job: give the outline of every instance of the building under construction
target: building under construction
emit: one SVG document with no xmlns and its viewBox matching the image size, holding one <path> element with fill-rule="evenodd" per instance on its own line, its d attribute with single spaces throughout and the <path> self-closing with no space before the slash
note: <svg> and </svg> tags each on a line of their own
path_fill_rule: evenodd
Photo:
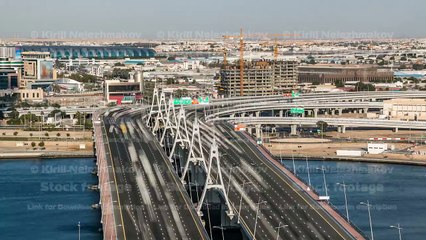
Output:
<svg viewBox="0 0 426 240">
<path fill-rule="evenodd" d="M 219 94 L 228 97 L 241 96 L 241 91 L 244 96 L 260 96 L 285 93 L 291 92 L 292 89 L 296 86 L 298 77 L 297 71 L 298 63 L 295 61 L 284 61 L 262 60 L 257 60 L 255 61 L 245 62 L 243 72 L 243 80 L 241 84 L 240 68 L 239 64 L 231 64 L 221 69 L 221 79 L 219 89 Z"/>
</svg>

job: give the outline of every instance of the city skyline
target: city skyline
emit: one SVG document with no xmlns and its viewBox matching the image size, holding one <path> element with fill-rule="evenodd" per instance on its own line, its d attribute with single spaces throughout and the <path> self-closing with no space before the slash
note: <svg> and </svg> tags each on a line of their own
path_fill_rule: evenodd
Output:
<svg viewBox="0 0 426 240">
<path fill-rule="evenodd" d="M 407 2 L 393 1 L 373 1 L 361 0 L 351 5 L 341 1 L 331 0 L 326 3 L 309 0 L 295 2 L 287 1 L 269 0 L 261 4 L 252 0 L 236 0 L 231 2 L 220 0 L 208 6 L 195 0 L 188 0 L 184 3 L 168 0 L 160 2 L 142 2 L 134 0 L 123 2 L 107 0 L 103 1 L 99 0 L 86 1 L 78 0 L 62 2 L 50 0 L 37 1 L 21 0 L 4 0 L 0 5 L 4 11 L 0 17 L 0 21 L 7 22 L 0 32 L 0 38 L 45 38 L 100 39 L 105 38 L 128 39 L 164 39 L 168 40 L 191 39 L 210 39 L 219 38 L 224 34 L 230 34 L 237 33 L 242 26 L 246 32 L 269 33 L 278 33 L 287 32 L 299 34 L 301 39 L 329 39 L 370 38 L 382 39 L 401 38 L 424 38 L 426 34 L 421 25 L 426 19 L 421 11 L 426 7 L 426 3 L 419 0 Z"/>
</svg>

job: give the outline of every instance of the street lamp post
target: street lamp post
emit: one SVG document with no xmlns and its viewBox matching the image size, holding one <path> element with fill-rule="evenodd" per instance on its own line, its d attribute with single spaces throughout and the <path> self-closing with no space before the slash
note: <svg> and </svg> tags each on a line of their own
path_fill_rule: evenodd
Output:
<svg viewBox="0 0 426 240">
<path fill-rule="evenodd" d="M 78 239 L 80 240 L 80 229 L 81 225 L 79 221 L 78 223 Z"/>
<path fill-rule="evenodd" d="M 366 201 L 368 202 L 362 202 L 359 204 L 367 206 L 368 211 L 369 219 L 370 228 L 371 240 L 374 240 L 374 236 L 372 224 L 371 211 L 370 209 L 372 205 L 370 204 L 368 200 Z"/>
<path fill-rule="evenodd" d="M 325 172 L 325 167 L 323 166 L 320 167 L 322 168 L 317 168 L 317 170 L 322 170 L 323 178 L 324 185 L 325 191 L 325 196 L 328 197 L 328 190 L 326 181 Z"/>
<path fill-rule="evenodd" d="M 257 204 L 257 209 L 255 218 L 255 222 L 253 234 L 253 240 L 256 240 L 256 233 L 258 218 L 260 207 L 261 204 L 266 204 L 266 201 L 259 201 Z"/>
<path fill-rule="evenodd" d="M 346 215 L 348 223 L 350 221 L 349 218 L 348 204 L 346 190 L 346 186 L 347 186 L 343 180 L 343 183 L 337 183 L 337 185 L 339 185 L 343 187 L 344 197 L 345 201 Z"/>
<path fill-rule="evenodd" d="M 399 238 L 399 240 L 402 240 L 402 235 L 401 230 L 404 228 L 401 228 L 399 222 L 397 225 L 393 225 L 389 227 L 394 228 L 398 230 Z"/>
<path fill-rule="evenodd" d="M 305 157 L 307 169 L 308 181 L 308 186 L 307 190 L 310 191 L 311 183 L 310 174 L 309 167 L 308 158 L 307 156 Z"/>
<path fill-rule="evenodd" d="M 292 158 L 293 168 L 293 172 L 295 176 L 297 175 L 296 170 L 294 156 L 294 154 L 292 154 Z"/>
<path fill-rule="evenodd" d="M 280 239 L 279 238 L 280 229 L 286 227 L 288 227 L 288 225 L 285 225 L 280 222 L 279 221 L 279 225 L 280 226 L 276 227 L 277 231 L 277 235 L 276 240 Z"/>
<path fill-rule="evenodd" d="M 238 217 L 237 222 L 239 225 L 240 221 L 241 210 L 242 204 L 242 193 L 241 191 L 241 195 L 239 205 Z M 252 182 L 243 182 L 242 187 L 242 192 L 243 190 L 244 192 L 244 188 L 246 184 L 252 184 Z"/>
</svg>

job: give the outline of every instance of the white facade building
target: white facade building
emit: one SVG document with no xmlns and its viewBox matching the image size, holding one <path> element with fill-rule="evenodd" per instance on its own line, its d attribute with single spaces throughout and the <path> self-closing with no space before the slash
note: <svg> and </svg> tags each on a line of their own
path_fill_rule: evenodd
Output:
<svg viewBox="0 0 426 240">
<path fill-rule="evenodd" d="M 385 143 L 368 143 L 368 153 L 371 154 L 380 154 L 384 152 L 388 149 L 388 145 Z"/>
</svg>

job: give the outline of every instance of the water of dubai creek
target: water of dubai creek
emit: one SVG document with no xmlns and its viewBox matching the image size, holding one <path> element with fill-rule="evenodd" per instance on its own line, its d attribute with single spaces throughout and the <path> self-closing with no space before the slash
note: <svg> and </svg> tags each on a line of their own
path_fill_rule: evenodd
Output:
<svg viewBox="0 0 426 240">
<path fill-rule="evenodd" d="M 80 239 L 102 239 L 99 209 L 92 209 L 92 204 L 99 203 L 99 193 L 88 189 L 90 185 L 97 184 L 97 176 L 91 173 L 96 165 L 93 158 L 82 159 L 73 159 L 13 160 L 0 160 L 0 239 L 4 240 L 15 239 L 55 239 L 59 240 L 78 239 L 79 229 L 78 225 L 80 221 Z"/>
<path fill-rule="evenodd" d="M 88 189 L 90 185 L 97 183 L 97 177 L 91 173 L 96 164 L 92 158 L 84 159 L 13 160 L 0 160 L 0 239 L 4 240 L 13 239 L 78 239 L 78 225 L 80 221 L 80 229 L 81 239 L 102 239 L 99 209 L 92 209 L 92 204 L 99 202 L 99 193 Z M 370 228 L 367 207 L 359 203 L 368 201 L 371 205 L 371 215 L 374 234 L 374 238 L 379 240 L 398 239 L 398 230 L 389 226 L 401 224 L 403 239 L 423 240 L 426 233 L 426 208 L 424 204 L 426 200 L 426 168 L 417 166 L 350 162 L 317 161 L 310 160 L 308 164 L 312 186 L 321 195 L 325 195 L 323 167 L 330 201 L 345 218 L 346 210 L 343 183 L 345 184 L 349 217 L 351 221 L 363 231 L 367 237 L 370 233 Z M 308 183 L 306 161 L 295 161 L 296 175 Z M 293 172 L 293 161 L 287 159 L 282 163 Z"/>
<path fill-rule="evenodd" d="M 297 176 L 307 183 L 309 182 L 307 168 L 308 164 L 312 186 L 319 195 L 325 195 L 323 168 L 325 175 L 325 180 L 327 187 L 327 193 L 330 197 L 330 201 L 346 219 L 345 190 L 346 192 L 349 219 L 366 234 L 370 238 L 370 224 L 367 207 L 360 202 L 371 204 L 371 214 L 374 239 L 379 240 L 386 240 L 399 239 L 398 230 L 390 227 L 400 223 L 402 239 L 419 240 L 424 240 L 426 233 L 426 167 L 405 165 L 350 162 L 345 162 L 310 160 L 307 165 L 306 160 L 295 161 L 295 167 Z M 286 159 L 281 162 L 293 173 L 293 161 Z M 344 190 L 343 183 L 346 187 Z"/>
</svg>

